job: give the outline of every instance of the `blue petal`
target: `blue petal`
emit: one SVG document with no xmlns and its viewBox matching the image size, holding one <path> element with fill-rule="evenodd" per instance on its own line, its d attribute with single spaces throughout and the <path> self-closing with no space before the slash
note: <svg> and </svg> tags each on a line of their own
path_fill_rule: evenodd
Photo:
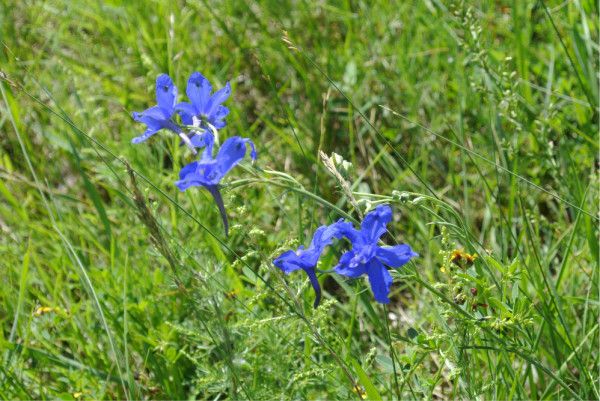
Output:
<svg viewBox="0 0 600 401">
<path fill-rule="evenodd" d="M 144 123 L 150 129 L 157 131 L 163 128 L 163 120 L 161 120 L 151 117 L 151 116 L 138 113 L 135 112 L 131 114 L 135 121 Z"/>
<path fill-rule="evenodd" d="M 193 146 L 201 148 L 203 147 L 205 148 L 201 156 L 201 162 L 208 162 L 214 159 L 213 158 L 214 136 L 211 132 L 205 132 L 193 135 L 190 140 Z"/>
<path fill-rule="evenodd" d="M 186 91 L 187 96 L 196 109 L 196 112 L 200 114 L 208 114 L 207 106 L 210 99 L 210 94 L 212 90 L 212 87 L 209 81 L 203 75 L 198 72 L 194 72 L 189 78 Z"/>
<path fill-rule="evenodd" d="M 214 159 L 202 161 L 200 171 L 201 177 L 198 178 L 198 180 L 203 186 L 216 185 L 221 181 L 224 176 L 219 166 Z"/>
<path fill-rule="evenodd" d="M 318 228 L 315 232 L 311 240 L 311 244 L 307 250 L 301 245 L 297 251 L 287 251 L 274 260 L 274 264 L 288 274 L 299 269 L 303 269 L 307 274 L 315 292 L 316 296 L 313 307 L 317 307 L 321 298 L 321 289 L 318 280 L 316 276 L 315 267 L 324 248 L 332 243 L 335 238 L 340 238 L 342 234 L 338 229 L 338 225 L 346 223 L 341 220 L 328 226 L 325 225 Z"/>
<path fill-rule="evenodd" d="M 381 262 L 374 258 L 370 261 L 367 269 L 367 273 L 372 290 L 376 301 L 380 303 L 386 304 L 390 302 L 388 297 L 393 279 L 390 274 Z"/>
<path fill-rule="evenodd" d="M 281 269 L 284 273 L 289 274 L 296 270 L 301 269 L 306 267 L 304 260 L 298 256 L 296 252 L 292 250 L 289 250 L 282 254 L 277 258 L 273 262 L 275 266 Z"/>
<path fill-rule="evenodd" d="M 376 243 L 379 239 L 387 230 L 386 225 L 392 220 L 392 209 L 387 205 L 380 205 L 366 215 L 361 225 L 361 233 L 367 243 Z"/>
<path fill-rule="evenodd" d="M 344 221 L 345 220 L 341 219 L 336 223 L 336 228 L 338 232 L 339 236 L 338 238 L 345 237 L 349 239 L 353 246 L 363 246 L 364 243 L 361 232 L 355 229 L 352 223 Z"/>
<path fill-rule="evenodd" d="M 216 129 L 220 129 L 225 127 L 226 125 L 225 121 L 222 120 L 229 114 L 229 110 L 227 107 L 223 106 L 219 106 L 215 109 L 217 110 L 209 116 L 209 121 Z"/>
<path fill-rule="evenodd" d="M 298 256 L 298 253 L 291 250 L 281 255 L 273 261 L 274 265 L 282 270 L 285 274 L 289 274 L 294 271 L 301 269 L 305 271 L 315 292 L 316 297 L 313 305 L 315 309 L 320 302 L 321 296 L 321 288 L 317 278 L 314 266 L 307 266 L 306 261 L 302 256 Z M 299 253 L 303 251 L 302 246 L 299 251 Z"/>
<path fill-rule="evenodd" d="M 206 109 L 210 115 L 216 112 L 219 105 L 220 105 L 227 100 L 231 93 L 231 87 L 229 82 L 227 82 L 224 88 L 219 90 L 212 95 L 207 105 Z"/>
<path fill-rule="evenodd" d="M 181 130 L 169 117 L 165 115 L 165 111 L 158 106 L 154 106 L 140 113 L 136 112 L 131 113 L 134 120 L 146 124 L 147 128 L 143 135 L 137 137 L 132 140 L 133 143 L 139 143 L 144 141 L 161 129 L 168 129 L 177 133 L 181 132 Z"/>
<path fill-rule="evenodd" d="M 213 114 L 213 118 L 216 120 L 220 120 L 224 118 L 229 114 L 230 110 L 225 106 L 220 105 L 220 106 L 217 107 L 215 112 Z"/>
<path fill-rule="evenodd" d="M 157 77 L 156 84 L 156 98 L 158 106 L 165 112 L 168 117 L 172 115 L 177 96 L 177 88 L 173 83 L 170 77 L 166 74 L 162 74 Z"/>
<path fill-rule="evenodd" d="M 286 252 L 276 259 L 274 263 L 288 273 L 299 268 L 306 269 L 315 267 L 324 248 L 332 243 L 333 239 L 332 230 L 330 230 L 330 226 L 320 226 L 315 232 L 311 241 L 311 245 L 306 249 L 302 246 L 299 247 L 297 251 L 290 251 Z M 286 262 L 287 266 L 288 267 L 277 264 Z"/>
<path fill-rule="evenodd" d="M 300 268 L 306 269 L 315 267 L 324 248 L 332 243 L 334 238 L 339 238 L 340 234 L 336 227 L 339 222 L 328 226 L 324 225 L 318 228 L 313 235 L 310 246 L 306 249 L 301 245 L 296 252 L 288 251 L 275 260 L 282 262 L 275 263 L 278 267 L 283 268 L 277 264 L 285 262 L 296 266 L 291 271 Z"/>
<path fill-rule="evenodd" d="M 192 135 L 190 138 L 191 143 L 196 147 L 201 148 L 211 145 L 214 143 L 214 139 L 211 142 L 208 136 L 209 132 L 205 132 L 197 133 L 197 131 L 192 131 Z M 213 138 L 215 138 L 211 135 L 209 135 Z"/>
<path fill-rule="evenodd" d="M 251 154 L 250 152 L 251 159 L 255 161 L 257 158 L 257 154 L 254 143 L 252 141 L 248 140 L 248 142 L 251 148 Z"/>
<path fill-rule="evenodd" d="M 310 267 L 314 267 L 317 263 L 320 256 L 325 247 L 331 244 L 334 238 L 330 235 L 328 226 L 322 226 L 317 229 L 313 235 L 310 246 L 305 250 L 300 248 L 298 251 L 299 256 L 302 260 L 305 266 Z"/>
<path fill-rule="evenodd" d="M 337 273 L 345 276 L 353 278 L 357 278 L 366 273 L 367 269 L 367 265 L 364 263 L 356 264 L 352 263 L 356 255 L 355 250 L 350 250 L 343 254 L 339 261 L 337 266 L 335 266 L 333 270 Z"/>
<path fill-rule="evenodd" d="M 146 140 L 159 131 L 157 130 L 149 128 L 140 136 L 136 137 L 132 139 L 132 143 L 135 144 L 141 143 L 142 142 Z"/>
<path fill-rule="evenodd" d="M 213 121 L 215 120 L 211 121 L 209 121 L 212 126 L 216 129 L 218 130 L 223 128 L 226 126 L 226 122 L 222 120 Z"/>
<path fill-rule="evenodd" d="M 193 186 L 191 181 L 183 180 L 179 180 L 175 182 L 175 186 L 182 192 L 183 192 L 189 188 L 189 187 Z"/>
<path fill-rule="evenodd" d="M 237 136 L 226 139 L 220 148 L 216 158 L 219 170 L 222 177 L 226 175 L 228 171 L 229 171 L 242 160 L 246 152 L 246 143 L 250 141 L 246 138 L 244 138 Z"/>
<path fill-rule="evenodd" d="M 161 121 L 165 120 L 169 118 L 160 107 L 154 106 L 147 109 L 140 113 L 136 112 L 132 112 L 132 116 L 135 121 L 146 123 L 147 118 L 152 120 Z"/>
<path fill-rule="evenodd" d="M 181 117 L 183 124 L 188 125 L 193 125 L 193 117 L 197 115 L 196 108 L 191 104 L 186 102 L 182 102 L 177 104 L 174 108 L 178 113 Z"/>
<path fill-rule="evenodd" d="M 150 108 L 141 113 L 133 112 L 132 116 L 134 120 L 146 124 L 147 128 L 145 132 L 140 136 L 136 137 L 132 139 L 132 143 L 136 144 L 142 142 L 146 140 L 164 127 L 163 115 L 161 110 L 157 106 Z"/>
<path fill-rule="evenodd" d="M 414 257 L 420 256 L 417 253 L 413 252 L 410 246 L 405 244 L 388 247 L 379 247 L 376 251 L 376 255 L 380 262 L 384 263 L 384 264 L 394 268 L 398 268 L 404 265 L 411 259 Z"/>
<path fill-rule="evenodd" d="M 195 161 L 188 164 L 181 169 L 179 175 L 180 179 L 184 179 L 190 174 L 194 173 L 197 169 L 199 162 Z"/>
<path fill-rule="evenodd" d="M 318 227 L 314 234 L 309 248 L 322 249 L 326 246 L 331 244 L 333 241 L 333 235 L 332 237 L 333 232 L 329 228 L 329 226 L 324 225 L 319 227 Z"/>
<path fill-rule="evenodd" d="M 193 162 L 185 166 L 180 173 L 180 180 L 175 183 L 179 189 L 183 191 L 191 186 L 202 186 L 206 187 L 210 186 L 217 185 L 222 178 L 216 160 L 208 158 L 209 159 L 204 159 L 199 162 Z"/>
<path fill-rule="evenodd" d="M 179 191 L 184 191 L 188 188 L 194 184 L 192 179 L 194 174 L 198 168 L 198 162 L 193 162 L 188 164 L 182 168 L 179 174 L 180 180 L 175 182 L 175 185 L 181 190 Z"/>
<path fill-rule="evenodd" d="M 344 234 L 344 229 L 349 223 L 344 222 L 341 218 L 340 220 L 330 225 L 324 225 L 318 228 L 315 232 L 309 249 L 312 248 L 316 248 L 323 249 L 332 243 L 334 239 L 340 239 Z"/>
</svg>

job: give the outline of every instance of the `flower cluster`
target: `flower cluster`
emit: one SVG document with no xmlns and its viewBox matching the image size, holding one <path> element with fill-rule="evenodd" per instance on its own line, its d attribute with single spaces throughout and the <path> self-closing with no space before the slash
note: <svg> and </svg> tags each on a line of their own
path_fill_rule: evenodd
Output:
<svg viewBox="0 0 600 401">
<path fill-rule="evenodd" d="M 195 186 L 205 187 L 213 197 L 221 214 L 226 235 L 228 234 L 228 221 L 219 186 L 226 174 L 244 158 L 249 147 L 252 160 L 256 160 L 256 149 L 251 139 L 233 136 L 225 140 L 214 156 L 215 146 L 218 142 L 218 131 L 226 126 L 225 118 L 230 112 L 223 104 L 231 94 L 231 88 L 228 82 L 223 89 L 213 92 L 211 83 L 199 72 L 193 72 L 188 81 L 186 91 L 189 102 L 177 102 L 178 92 L 171 78 L 165 74 L 158 76 L 156 82 L 156 105 L 140 113 L 132 113 L 134 120 L 144 123 L 147 128 L 145 132 L 131 141 L 136 144 L 145 141 L 159 131 L 166 130 L 176 134 L 196 154 L 198 148 L 203 149 L 199 159 L 184 166 L 179 173 L 179 180 L 174 183 L 181 192 Z M 331 271 L 352 278 L 367 276 L 376 301 L 389 304 L 389 296 L 392 279 L 387 267 L 399 268 L 418 255 L 406 244 L 391 246 L 379 246 L 380 239 L 387 230 L 387 224 L 392 220 L 392 209 L 386 205 L 380 205 L 366 215 L 361 224 L 360 229 L 356 229 L 353 224 L 342 219 L 332 224 L 319 227 L 315 232 L 308 248 L 301 246 L 296 250 L 288 250 L 272 262 L 287 274 L 299 269 L 305 270 L 316 295 L 314 307 L 318 307 L 321 297 L 321 290 L 317 275 L 317 263 L 325 248 L 337 240 L 346 238 L 352 247 L 340 257 L 339 262 Z"/>
<path fill-rule="evenodd" d="M 226 126 L 225 118 L 229 113 L 229 109 L 222 105 L 232 93 L 229 82 L 223 88 L 213 93 L 211 83 L 200 72 L 193 72 L 188 80 L 186 94 L 190 102 L 177 103 L 178 91 L 171 78 L 165 74 L 158 76 L 156 82 L 156 105 L 140 113 L 134 112 L 131 116 L 137 121 L 146 124 L 147 128 L 145 132 L 131 141 L 135 144 L 145 141 L 162 129 L 176 133 L 195 155 L 197 148 L 204 148 L 199 160 L 189 163 L 181 169 L 178 181 L 174 183 L 182 192 L 193 186 L 205 187 L 213 197 L 221 213 L 226 235 L 228 231 L 228 220 L 219 188 L 219 184 L 223 177 L 245 157 L 248 144 L 251 148 L 250 157 L 256 161 L 256 151 L 254 145 L 250 139 L 237 136 L 230 137 L 221 145 L 216 156 L 213 155 L 215 141 L 218 137 L 218 130 Z M 179 115 L 180 123 L 176 122 L 175 115 Z"/>
<path fill-rule="evenodd" d="M 275 259 L 273 263 L 287 274 L 299 269 L 304 270 L 307 274 L 316 294 L 314 306 L 318 306 L 321 296 L 321 289 L 316 274 L 316 267 L 318 260 L 326 246 L 330 245 L 334 239 L 340 239 L 344 237 L 349 241 L 352 247 L 340 257 L 339 262 L 332 270 L 338 274 L 353 278 L 357 278 L 366 274 L 376 301 L 380 303 L 389 303 L 389 294 L 392 281 L 392 277 L 386 267 L 398 268 L 404 265 L 412 258 L 418 256 L 408 245 L 404 244 L 393 246 L 379 246 L 380 237 L 387 231 L 387 224 L 392 220 L 392 209 L 387 205 L 380 205 L 366 215 L 361 224 L 360 229 L 356 229 L 350 222 L 340 220 L 328 226 L 321 226 L 316 230 L 310 245 L 306 250 L 302 245 L 297 251 L 289 250 Z"/>
</svg>

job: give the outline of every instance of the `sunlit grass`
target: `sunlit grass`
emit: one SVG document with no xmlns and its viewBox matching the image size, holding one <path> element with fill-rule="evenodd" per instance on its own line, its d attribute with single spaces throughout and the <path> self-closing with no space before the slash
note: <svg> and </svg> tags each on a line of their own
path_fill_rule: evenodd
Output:
<svg viewBox="0 0 600 401">
<path fill-rule="evenodd" d="M 0 90 L 0 252 L 4 276 L 0 286 L 3 361 L 0 384 L 2 399 L 198 398 L 205 399 L 339 398 L 458 399 L 598 399 L 598 339 L 598 9 L 592 2 L 525 1 L 501 5 L 496 2 L 356 2 L 283 4 L 279 2 L 25 2 L 0 1 Z M 231 110 L 221 139 L 239 134 L 256 142 L 259 160 L 231 171 L 222 190 L 231 225 L 229 238 L 224 236 L 220 216 L 208 192 L 198 189 L 180 193 L 174 185 L 179 169 L 194 159 L 176 137 L 160 133 L 139 146 L 129 142 L 144 130 L 129 115 L 153 105 L 154 80 L 159 73 L 169 73 L 182 93 L 189 73 L 199 70 L 218 87 L 231 80 L 233 94 L 226 104 Z M 393 274 L 392 301 L 386 308 L 374 301 L 367 282 L 323 274 L 324 300 L 314 311 L 312 289 L 303 275 L 284 276 L 270 262 L 282 252 L 307 243 L 316 227 L 343 217 L 358 220 L 371 206 L 389 203 L 395 212 L 385 244 L 408 242 L 421 256 Z M 336 175 L 323 165 L 318 151 L 339 154 L 352 165 Z M 341 242 L 324 254 L 319 268 L 331 269 L 345 245 Z M 477 256 L 468 263 L 457 257 L 457 250 Z"/>
</svg>

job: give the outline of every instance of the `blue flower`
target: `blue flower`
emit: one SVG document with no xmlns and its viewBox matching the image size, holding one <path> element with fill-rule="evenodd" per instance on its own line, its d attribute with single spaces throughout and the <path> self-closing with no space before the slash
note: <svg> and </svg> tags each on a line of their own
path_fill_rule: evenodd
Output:
<svg viewBox="0 0 600 401">
<path fill-rule="evenodd" d="M 199 133 L 192 136 L 190 140 L 193 146 L 200 148 L 205 148 L 203 153 L 201 157 L 201 161 L 205 161 L 212 160 L 213 149 L 215 140 L 214 135 L 210 132 L 204 131 L 206 132 Z"/>
<path fill-rule="evenodd" d="M 183 135 L 181 129 L 173 122 L 172 117 L 175 111 L 174 107 L 177 97 L 177 89 L 170 77 L 165 74 L 160 74 L 156 80 L 156 97 L 157 105 L 149 108 L 141 113 L 133 112 L 132 116 L 134 120 L 146 124 L 147 128 L 145 132 L 140 136 L 133 138 L 132 143 L 136 144 L 146 140 L 157 132 L 162 129 L 167 129 L 177 134 Z"/>
<path fill-rule="evenodd" d="M 216 202 L 222 217 L 226 235 L 228 234 L 228 222 L 222 198 L 220 194 L 218 186 L 223 177 L 244 158 L 246 151 L 246 144 L 250 145 L 251 151 L 250 155 L 253 160 L 256 160 L 256 151 L 253 142 L 248 139 L 237 136 L 231 137 L 224 141 L 217 155 L 214 159 L 212 153 L 214 138 L 210 132 L 206 132 L 193 139 L 198 146 L 205 146 L 206 148 L 200 160 L 190 163 L 182 168 L 179 175 L 181 179 L 174 184 L 183 192 L 192 186 L 201 186 L 206 188 L 211 194 Z"/>
<path fill-rule="evenodd" d="M 380 205 L 366 215 L 361 225 L 361 229 L 357 230 L 353 227 L 344 226 L 343 235 L 349 239 L 352 245 L 352 249 L 343 254 L 338 264 L 333 270 L 339 274 L 354 278 L 367 274 L 376 301 L 384 304 L 389 303 L 389 295 L 392 278 L 385 266 L 396 268 L 401 267 L 414 257 L 418 256 L 408 245 L 404 244 L 393 246 L 378 246 L 379 238 L 387 231 L 386 225 L 392 220 L 392 209 L 387 205 Z"/>
<path fill-rule="evenodd" d="M 273 261 L 274 265 L 287 274 L 299 269 L 305 270 L 316 295 L 314 303 L 314 308 L 318 307 L 321 297 L 321 289 L 316 274 L 315 268 L 324 248 L 332 243 L 334 238 L 339 239 L 343 232 L 353 229 L 351 224 L 341 220 L 329 226 L 324 225 L 318 228 L 313 235 L 310 246 L 306 249 L 301 245 L 296 251 L 290 250 L 282 254 Z"/>
<path fill-rule="evenodd" d="M 226 126 L 224 119 L 229 114 L 229 109 L 221 104 L 231 95 L 231 88 L 228 81 L 224 87 L 211 95 L 212 87 L 209 81 L 200 72 L 194 72 L 190 77 L 187 84 L 186 93 L 191 103 L 183 102 L 176 105 L 175 108 L 179 113 L 184 124 L 191 125 L 207 129 L 220 129 Z"/>
</svg>

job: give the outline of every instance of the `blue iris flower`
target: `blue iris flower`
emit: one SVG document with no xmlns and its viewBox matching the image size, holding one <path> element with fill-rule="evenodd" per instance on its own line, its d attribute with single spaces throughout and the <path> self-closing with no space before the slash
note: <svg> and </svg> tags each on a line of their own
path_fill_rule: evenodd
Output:
<svg viewBox="0 0 600 401">
<path fill-rule="evenodd" d="M 352 249 L 343 254 L 338 264 L 333 270 L 339 274 L 354 278 L 367 274 L 376 301 L 384 304 L 389 303 L 389 294 L 392 281 L 392 277 L 385 266 L 396 268 L 401 267 L 418 254 L 412 251 L 409 245 L 404 244 L 393 246 L 379 246 L 378 242 L 380 238 L 387 230 L 386 226 L 392 220 L 392 209 L 387 205 L 380 205 L 366 215 L 361 225 L 361 229 L 357 231 L 354 227 L 343 226 L 343 235 L 349 239 L 352 245 Z"/>
<path fill-rule="evenodd" d="M 175 108 L 179 113 L 184 124 L 197 126 L 206 129 L 214 130 L 223 128 L 226 124 L 224 119 L 229 113 L 229 109 L 221 104 L 231 95 L 231 87 L 228 81 L 224 87 L 211 95 L 212 86 L 208 80 L 199 72 L 193 72 L 189 78 L 186 90 L 190 103 L 182 102 L 176 105 Z"/>
<path fill-rule="evenodd" d="M 183 192 L 192 186 L 201 186 L 206 188 L 210 192 L 218 206 L 223 222 L 226 235 L 228 235 L 228 221 L 222 198 L 219 189 L 219 183 L 227 173 L 243 159 L 246 153 L 246 145 L 249 144 L 251 149 L 250 155 L 253 160 L 256 160 L 257 154 L 253 143 L 250 139 L 237 136 L 231 137 L 224 141 L 218 152 L 216 157 L 213 158 L 212 151 L 214 140 L 212 133 L 208 132 L 204 132 L 196 137 L 195 143 L 199 146 L 204 146 L 205 148 L 200 160 L 190 163 L 182 168 L 179 175 L 181 179 L 174 184 Z"/>
<path fill-rule="evenodd" d="M 157 77 L 156 84 L 156 94 L 157 106 L 153 106 L 142 112 L 133 112 L 132 116 L 134 120 L 146 124 L 147 128 L 145 132 L 140 136 L 133 138 L 132 143 L 137 144 L 145 141 L 154 134 L 162 129 L 167 129 L 179 135 L 184 143 L 191 149 L 194 154 L 196 153 L 193 142 L 197 135 L 193 132 L 192 141 L 173 120 L 178 91 L 170 77 L 166 74 L 162 74 Z"/>
<path fill-rule="evenodd" d="M 351 224 L 341 220 L 329 226 L 324 225 L 318 228 L 313 235 L 310 246 L 306 249 L 301 245 L 295 252 L 294 250 L 286 251 L 273 261 L 273 264 L 288 274 L 296 270 L 301 269 L 305 271 L 315 292 L 316 297 L 313 306 L 317 307 L 321 298 L 321 288 L 317 278 L 315 268 L 324 248 L 332 243 L 334 238 L 337 239 L 341 238 L 343 232 L 353 229 Z"/>
<path fill-rule="evenodd" d="M 149 108 L 141 113 L 133 111 L 132 116 L 134 120 L 146 124 L 147 128 L 145 132 L 140 136 L 133 138 L 132 143 L 136 144 L 146 140 L 157 132 L 162 129 L 167 129 L 177 134 L 181 134 L 182 130 L 174 122 L 172 118 L 175 111 L 174 107 L 177 97 L 177 89 L 170 77 L 166 74 L 160 74 L 156 80 L 156 97 L 157 105 Z"/>
</svg>

